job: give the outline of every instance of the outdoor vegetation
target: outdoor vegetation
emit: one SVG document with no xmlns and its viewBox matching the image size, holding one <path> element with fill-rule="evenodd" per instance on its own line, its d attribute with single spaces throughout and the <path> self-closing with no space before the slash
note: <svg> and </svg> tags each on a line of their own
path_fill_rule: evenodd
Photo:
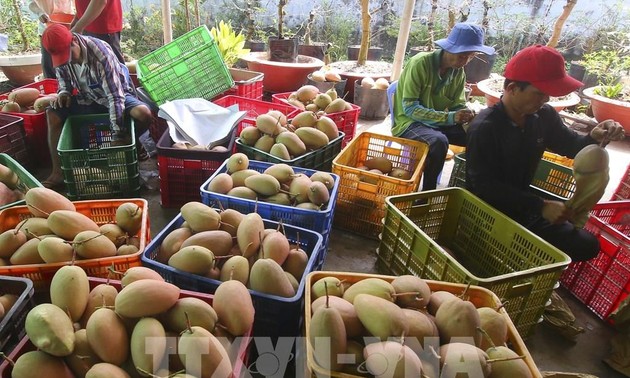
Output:
<svg viewBox="0 0 630 378">
<path fill-rule="evenodd" d="M 222 20 L 249 41 L 265 41 L 270 36 L 278 34 L 278 26 L 282 25 L 282 35 L 303 37 L 306 32 L 311 40 L 329 44 L 328 54 L 331 61 L 345 60 L 348 45 L 357 45 L 361 40 L 361 0 L 331 0 L 311 1 L 300 15 L 291 12 L 288 6 L 303 0 L 223 0 L 219 1 L 197 0 L 180 0 L 172 8 L 173 38 L 203 23 L 210 28 L 217 27 Z M 434 40 L 444 37 L 455 22 L 468 21 L 487 25 L 487 43 L 494 46 L 498 54 L 492 71 L 501 73 L 508 58 L 525 46 L 537 43 L 546 44 L 551 37 L 557 16 L 550 16 L 551 4 L 565 4 L 566 0 L 545 1 L 543 7 L 535 14 L 513 13 L 513 0 L 473 0 L 457 3 L 440 0 L 417 0 L 408 46 L 432 49 Z M 616 84 L 620 76 L 627 75 L 630 68 L 630 31 L 629 16 L 622 0 L 606 1 L 598 16 L 573 11 L 567 20 L 556 47 L 565 54 L 567 62 L 576 61 L 582 62 L 588 72 L 598 76 L 601 84 Z M 139 58 L 163 45 L 161 8 L 158 2 L 145 6 L 134 4 L 133 0 L 126 0 L 122 49 L 131 58 Z M 26 0 L 0 0 L 0 33 L 9 34 L 9 54 L 39 50 L 36 17 L 29 12 Z M 400 16 L 393 0 L 377 1 L 368 1 L 371 19 L 369 39 L 371 45 L 383 48 L 383 60 L 392 61 L 400 24 Z M 340 12 L 339 1 L 350 11 Z M 281 19 L 278 9 L 286 3 Z M 17 9 L 22 14 L 18 18 Z"/>
</svg>

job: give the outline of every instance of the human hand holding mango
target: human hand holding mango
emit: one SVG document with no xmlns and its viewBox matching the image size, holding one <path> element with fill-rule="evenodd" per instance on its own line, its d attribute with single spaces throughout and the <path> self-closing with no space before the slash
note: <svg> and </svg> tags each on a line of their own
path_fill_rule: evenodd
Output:
<svg viewBox="0 0 630 378">
<path fill-rule="evenodd" d="M 467 123 L 471 121 L 474 118 L 475 114 L 473 111 L 467 108 L 465 108 L 459 110 L 455 112 L 454 119 L 455 123 Z"/>
<path fill-rule="evenodd" d="M 625 136 L 625 132 L 623 128 L 620 123 L 610 119 L 601 122 L 591 130 L 590 135 L 595 140 L 600 143 L 610 141 L 618 141 L 623 140 Z"/>
</svg>

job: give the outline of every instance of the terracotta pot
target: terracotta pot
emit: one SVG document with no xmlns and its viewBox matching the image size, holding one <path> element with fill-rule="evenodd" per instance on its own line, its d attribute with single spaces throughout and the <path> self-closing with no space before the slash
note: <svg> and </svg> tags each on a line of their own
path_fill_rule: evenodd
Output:
<svg viewBox="0 0 630 378">
<path fill-rule="evenodd" d="M 594 116 L 598 122 L 601 122 L 608 119 L 612 119 L 618 122 L 623 126 L 626 135 L 630 135 L 630 102 L 612 99 L 593 93 L 602 86 L 596 86 L 584 89 L 583 93 L 591 102 L 591 106 Z"/>
<path fill-rule="evenodd" d="M 9 81 L 19 86 L 25 85 L 34 82 L 34 78 L 38 75 L 42 73 L 41 62 L 41 54 L 37 53 L 37 54 L 22 55 L 0 56 L 0 68 Z"/>
<path fill-rule="evenodd" d="M 270 61 L 266 52 L 251 52 L 242 58 L 247 64 L 249 70 L 259 72 L 264 74 L 263 85 L 265 91 L 274 93 L 295 91 L 307 82 L 307 76 L 311 73 L 323 67 L 324 62 L 318 59 L 311 57 L 299 55 L 297 63 L 279 62 Z"/>
<path fill-rule="evenodd" d="M 491 78 L 481 81 L 477 83 L 477 90 L 483 93 L 483 94 L 486 99 L 486 104 L 488 107 L 492 106 L 498 102 L 502 93 L 491 89 L 490 83 L 499 79 L 503 84 L 503 80 L 502 76 L 497 78 Z M 576 105 L 580 102 L 580 97 L 574 93 L 570 93 L 567 98 L 561 101 L 551 101 L 547 103 L 558 111 L 563 110 L 564 108 Z"/>
<path fill-rule="evenodd" d="M 345 89 L 346 83 L 346 79 L 343 79 L 337 82 L 327 81 L 323 82 L 312 80 L 312 76 L 310 73 L 307 77 L 307 84 L 312 85 L 318 88 L 321 93 L 323 93 L 332 88 L 334 88 L 338 95 L 338 96 L 343 98 L 343 94 Z"/>
</svg>

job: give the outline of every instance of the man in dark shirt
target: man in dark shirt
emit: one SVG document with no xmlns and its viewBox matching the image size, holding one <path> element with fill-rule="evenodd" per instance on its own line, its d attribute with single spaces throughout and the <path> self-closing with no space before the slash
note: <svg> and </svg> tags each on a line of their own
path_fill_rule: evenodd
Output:
<svg viewBox="0 0 630 378">
<path fill-rule="evenodd" d="M 572 158 L 585 146 L 608 140 L 621 140 L 624 136 L 623 127 L 611 119 L 600 123 L 587 135 L 580 135 L 566 127 L 557 112 L 547 104 L 550 96 L 564 96 L 579 88 L 582 83 L 566 75 L 563 57 L 553 48 L 537 45 L 522 49 L 508 63 L 505 70 L 504 92 L 499 103 L 482 111 L 471 123 L 467 136 L 466 167 L 466 186 L 476 195 L 570 256 L 575 261 L 588 260 L 599 253 L 599 243 L 596 237 L 581 228 L 577 228 L 568 221 L 572 214 L 563 202 L 543 199 L 532 193 L 529 188 L 539 161 L 546 149 L 561 155 Z"/>
</svg>

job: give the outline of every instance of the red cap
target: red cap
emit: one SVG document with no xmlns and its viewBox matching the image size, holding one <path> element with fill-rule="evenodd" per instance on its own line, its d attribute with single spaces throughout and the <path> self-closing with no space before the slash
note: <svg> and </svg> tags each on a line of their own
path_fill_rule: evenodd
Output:
<svg viewBox="0 0 630 378">
<path fill-rule="evenodd" d="M 506 65 L 504 77 L 511 80 L 517 81 L 528 82 L 547 95 L 557 97 L 566 95 L 576 90 L 583 85 L 583 83 L 567 75 L 565 69 L 565 61 L 561 54 L 556 50 L 550 47 L 539 45 L 535 45 L 526 48 L 516 53 Z"/>
<path fill-rule="evenodd" d="M 73 37 L 72 33 L 64 25 L 58 24 L 50 24 L 44 31 L 42 35 L 42 45 L 51 56 L 53 67 L 57 67 L 68 63 L 70 60 L 71 49 L 70 49 Z"/>
</svg>

